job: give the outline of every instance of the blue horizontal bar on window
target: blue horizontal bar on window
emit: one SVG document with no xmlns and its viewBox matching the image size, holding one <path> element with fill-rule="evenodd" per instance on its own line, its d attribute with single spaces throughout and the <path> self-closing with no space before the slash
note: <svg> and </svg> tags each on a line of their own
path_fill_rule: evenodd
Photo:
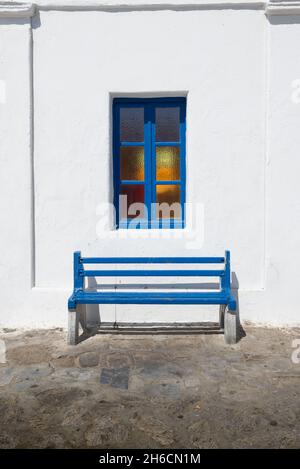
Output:
<svg viewBox="0 0 300 469">
<path fill-rule="evenodd" d="M 127 185 L 132 185 L 130 184 L 139 185 L 146 183 L 144 181 L 136 180 L 120 180 L 120 185 L 122 184 Z"/>
<path fill-rule="evenodd" d="M 175 142 L 155 142 L 155 145 L 158 146 L 180 146 L 181 144 L 180 140 Z"/>
<path fill-rule="evenodd" d="M 124 147 L 137 146 L 144 146 L 144 142 L 120 142 L 120 146 Z"/>
<path fill-rule="evenodd" d="M 166 185 L 171 184 L 169 185 L 181 184 L 181 180 L 157 180 L 156 179 L 155 184 L 160 185 L 160 184 L 162 185 Z"/>
<path fill-rule="evenodd" d="M 138 218 L 134 218 L 130 219 L 123 219 L 119 221 L 118 226 L 119 229 L 161 229 L 159 228 L 166 229 L 181 229 L 185 227 L 185 221 L 181 219 L 154 219 L 150 221 L 146 219 Z"/>
<path fill-rule="evenodd" d="M 84 264 L 94 264 L 98 263 L 109 264 L 128 264 L 132 263 L 136 264 L 141 263 L 162 264 L 166 263 L 171 264 L 188 264 L 192 263 L 199 264 L 218 264 L 226 262 L 224 257 L 90 257 L 86 258 L 82 257 L 80 261 Z"/>
<path fill-rule="evenodd" d="M 121 276 L 137 277 L 160 276 L 183 276 L 216 277 L 220 277 L 224 275 L 224 270 L 89 270 L 83 271 L 83 269 L 80 273 L 81 276 L 87 277 L 102 276 L 100 277 Z"/>
<path fill-rule="evenodd" d="M 134 106 L 137 102 L 137 104 L 150 102 L 151 103 L 156 103 L 160 104 L 167 103 L 172 103 L 176 104 L 181 103 L 185 103 L 186 101 L 186 97 L 165 97 L 143 98 L 132 98 L 124 97 L 114 98 L 113 102 L 115 103 L 113 104 L 123 104 L 125 103 L 129 105 Z"/>
<path fill-rule="evenodd" d="M 184 220 L 178 219 L 156 219 L 158 220 L 152 219 L 150 223 L 150 227 L 153 229 L 161 229 L 159 228 L 167 229 L 171 229 L 184 228 L 185 222 L 184 224 Z"/>
<path fill-rule="evenodd" d="M 128 219 L 123 219 L 119 220 L 118 227 L 118 228 L 125 229 L 148 229 L 149 227 L 149 221 L 148 219 L 135 217 L 136 218 Z"/>
</svg>

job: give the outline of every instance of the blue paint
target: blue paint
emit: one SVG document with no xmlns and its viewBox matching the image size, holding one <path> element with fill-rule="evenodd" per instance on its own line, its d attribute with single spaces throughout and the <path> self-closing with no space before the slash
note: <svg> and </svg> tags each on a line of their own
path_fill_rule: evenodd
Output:
<svg viewBox="0 0 300 469">
<path fill-rule="evenodd" d="M 187 257 L 171 258 L 167 257 L 163 258 L 145 258 L 141 257 L 133 258 L 117 258 L 113 257 L 103 258 L 90 257 L 92 258 L 81 257 L 80 252 L 74 252 L 74 290 L 68 302 L 69 310 L 75 310 L 77 304 L 208 304 L 228 305 L 229 310 L 235 311 L 236 307 L 236 301 L 232 293 L 230 283 L 230 251 L 225 251 L 225 257 Z M 131 292 L 127 293 L 114 291 L 110 292 L 93 292 L 85 291 L 83 285 L 84 277 L 113 276 L 207 276 L 220 276 L 221 288 L 220 292 L 162 292 Z M 190 270 L 186 269 L 176 270 L 138 270 L 134 269 L 130 270 L 84 270 L 84 264 L 178 264 L 224 264 L 224 269 L 220 270 L 194 269 Z"/>
<path fill-rule="evenodd" d="M 132 276 L 136 277 L 138 276 L 145 277 L 152 276 L 156 277 L 161 276 L 186 276 L 209 277 L 222 277 L 224 274 L 224 270 L 85 270 L 81 269 L 79 274 L 84 277 L 95 277 L 99 276 L 103 277 L 112 276 Z"/>
<path fill-rule="evenodd" d="M 137 264 L 141 263 L 144 264 L 148 263 L 153 264 L 162 264 L 166 263 L 171 264 L 211 264 L 217 264 L 226 262 L 224 257 L 153 257 L 91 257 L 89 258 L 81 258 L 82 265 L 83 264 Z"/>
<path fill-rule="evenodd" d="M 114 203 L 116 210 L 116 228 L 141 228 L 145 229 L 170 228 L 174 229 L 184 228 L 185 224 L 186 179 L 186 98 L 182 97 L 176 98 L 116 98 L 113 102 L 113 160 L 114 182 Z M 144 193 L 145 205 L 147 209 L 147 218 L 143 219 L 136 219 L 136 223 L 132 225 L 132 219 L 119 219 L 119 197 L 121 184 L 139 185 L 144 184 Z M 156 213 L 151 213 L 151 204 L 156 203 L 156 183 L 172 185 L 180 184 L 181 219 L 157 219 Z M 179 107 L 180 115 L 179 141 L 173 142 L 156 142 L 155 133 L 155 111 L 156 107 Z M 120 181 L 120 147 L 136 146 L 144 146 L 144 182 L 138 181 Z M 180 148 L 180 180 L 176 180 L 156 181 L 156 146 L 176 146 Z M 120 109 L 126 107 L 126 108 L 135 107 L 142 107 L 144 110 L 144 142 L 129 142 L 120 140 Z"/>
</svg>

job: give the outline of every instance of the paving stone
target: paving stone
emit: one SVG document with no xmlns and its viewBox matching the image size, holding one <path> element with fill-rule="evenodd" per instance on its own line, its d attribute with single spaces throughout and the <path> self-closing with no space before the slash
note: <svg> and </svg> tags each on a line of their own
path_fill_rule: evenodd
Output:
<svg viewBox="0 0 300 469">
<path fill-rule="evenodd" d="M 145 375 L 159 378 L 162 377 L 175 376 L 179 376 L 181 377 L 183 372 L 177 366 L 170 364 L 167 363 L 163 360 L 159 361 L 145 361 L 142 365 L 140 369 L 140 373 Z"/>
<path fill-rule="evenodd" d="M 100 379 L 100 383 L 103 384 L 108 384 L 113 387 L 118 388 L 124 389 L 128 389 L 129 375 L 129 368 L 103 368 L 101 374 Z"/>
<path fill-rule="evenodd" d="M 62 355 L 64 356 L 60 356 L 52 360 L 51 359 L 51 364 L 55 367 L 70 367 L 74 366 L 74 357 L 72 356 Z"/>
<path fill-rule="evenodd" d="M 178 399 L 181 397 L 182 393 L 182 388 L 179 384 L 169 383 L 164 383 L 162 384 L 153 384 L 145 387 L 144 389 L 145 395 L 147 395 L 150 397 L 163 398 L 174 399 Z"/>
<path fill-rule="evenodd" d="M 36 382 L 31 380 L 30 381 L 28 380 L 29 381 L 24 381 L 18 382 L 13 384 L 12 389 L 16 392 L 30 391 L 30 389 L 33 389 L 35 385 L 36 386 L 38 387 L 38 385 L 36 385 Z"/>
<path fill-rule="evenodd" d="M 135 336 L 117 335 L 95 336 L 74 347 L 67 346 L 65 331 L 33 331 L 29 334 L 17 332 L 5 335 L 9 364 L 0 365 L 0 448 L 134 448 L 262 448 L 300 448 L 299 402 L 300 398 L 300 365 L 291 362 L 292 340 L 300 337 L 300 329 L 287 330 L 246 326 L 246 335 L 237 346 L 227 347 L 222 336 Z M 98 366 L 90 364 L 96 362 L 87 359 L 80 364 L 79 356 L 94 354 L 99 358 Z"/>
<path fill-rule="evenodd" d="M 43 365 L 36 367 L 38 366 L 30 366 L 19 368 L 15 368 L 15 381 L 20 382 L 18 381 L 33 380 L 37 380 L 44 377 L 48 376 L 52 374 L 54 370 L 55 369 L 48 364 L 43 364 Z"/>
<path fill-rule="evenodd" d="M 94 367 L 98 366 L 99 362 L 99 356 L 97 353 L 91 352 L 87 352 L 82 354 L 79 356 L 79 363 L 81 367 Z"/>
<path fill-rule="evenodd" d="M 106 355 L 106 360 L 107 368 L 122 368 L 131 367 L 133 363 L 130 353 L 121 353 L 113 352 L 115 353 L 110 353 Z"/>
<path fill-rule="evenodd" d="M 15 373 L 15 372 L 14 368 L 10 367 L 1 367 L 0 370 L 0 386 L 5 386 L 10 383 Z"/>
<path fill-rule="evenodd" d="M 65 381 L 74 382 L 74 380 L 82 382 L 87 381 L 92 382 L 97 380 L 99 374 L 98 370 L 94 369 L 90 369 L 84 368 L 83 369 L 74 367 L 66 368 L 58 367 L 51 376 L 51 380 L 61 382 Z"/>
<path fill-rule="evenodd" d="M 51 360 L 51 352 L 50 348 L 42 344 L 36 344 L 30 345 L 31 344 L 7 349 L 7 358 L 8 362 L 16 362 L 20 365 L 27 365 L 40 363 L 47 362 Z"/>
</svg>

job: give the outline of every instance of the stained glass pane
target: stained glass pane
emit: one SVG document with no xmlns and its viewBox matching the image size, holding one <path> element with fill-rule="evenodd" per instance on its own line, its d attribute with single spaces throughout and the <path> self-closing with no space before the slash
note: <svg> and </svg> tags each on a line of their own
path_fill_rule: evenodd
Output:
<svg viewBox="0 0 300 469">
<path fill-rule="evenodd" d="M 158 181 L 175 180 L 180 180 L 180 158 L 179 156 L 180 152 L 179 147 L 174 147 L 167 146 L 163 147 L 156 147 L 156 178 Z"/>
<path fill-rule="evenodd" d="M 175 142 L 179 141 L 179 135 L 180 111 L 179 107 L 165 107 L 161 108 L 156 108 L 155 114 L 156 128 L 156 141 Z"/>
<path fill-rule="evenodd" d="M 164 204 L 159 207 L 157 204 L 156 210 L 157 212 L 157 218 L 161 219 L 162 218 L 181 218 L 180 190 L 180 185 L 156 185 L 156 203 L 159 204 Z"/>
<path fill-rule="evenodd" d="M 124 108 L 126 107 L 120 109 L 120 137 L 121 141 L 136 142 L 142 142 L 144 139 L 144 108 Z"/>
<path fill-rule="evenodd" d="M 144 147 L 120 147 L 120 174 L 121 180 L 135 180 L 144 181 Z"/>
<path fill-rule="evenodd" d="M 120 211 L 122 219 L 140 217 L 144 217 L 144 185 L 136 185 L 121 185 L 120 190 Z"/>
</svg>

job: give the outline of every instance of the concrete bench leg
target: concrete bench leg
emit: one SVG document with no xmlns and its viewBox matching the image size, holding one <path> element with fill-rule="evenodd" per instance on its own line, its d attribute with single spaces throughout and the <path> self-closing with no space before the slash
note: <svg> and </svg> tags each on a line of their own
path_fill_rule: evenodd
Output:
<svg viewBox="0 0 300 469">
<path fill-rule="evenodd" d="M 83 331 L 84 332 L 88 331 L 87 330 L 87 324 L 86 309 L 86 305 L 85 305 L 81 304 L 83 305 L 78 305 L 79 321 L 80 324 Z"/>
<path fill-rule="evenodd" d="M 219 308 L 219 318 L 220 328 L 223 329 L 224 329 L 224 318 L 226 307 L 226 305 L 220 305 Z"/>
<path fill-rule="evenodd" d="M 78 306 L 76 310 L 69 310 L 68 317 L 68 337 L 67 339 L 68 345 L 75 345 L 78 343 L 79 329 L 79 315 Z"/>
<path fill-rule="evenodd" d="M 226 308 L 224 319 L 224 332 L 225 342 L 228 344 L 235 344 L 237 341 L 237 318 L 236 313 L 235 311 L 231 311 Z"/>
</svg>

